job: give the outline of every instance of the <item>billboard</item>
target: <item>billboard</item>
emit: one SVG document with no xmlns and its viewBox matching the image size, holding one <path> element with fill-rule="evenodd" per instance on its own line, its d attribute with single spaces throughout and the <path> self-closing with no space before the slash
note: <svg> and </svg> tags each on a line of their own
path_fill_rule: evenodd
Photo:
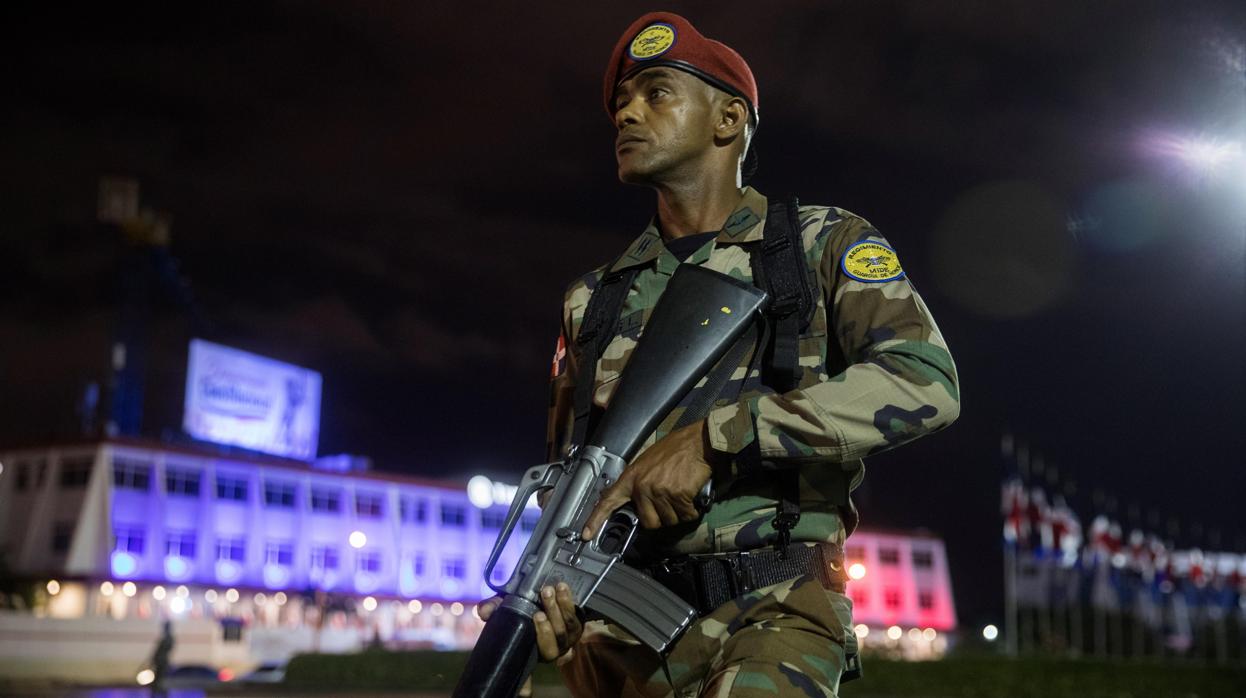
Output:
<svg viewBox="0 0 1246 698">
<path fill-rule="evenodd" d="M 309 460 L 316 456 L 318 436 L 322 377 L 314 371 L 195 338 L 190 344 L 183 425 L 187 433 L 198 439 L 237 446 L 285 457 Z"/>
</svg>

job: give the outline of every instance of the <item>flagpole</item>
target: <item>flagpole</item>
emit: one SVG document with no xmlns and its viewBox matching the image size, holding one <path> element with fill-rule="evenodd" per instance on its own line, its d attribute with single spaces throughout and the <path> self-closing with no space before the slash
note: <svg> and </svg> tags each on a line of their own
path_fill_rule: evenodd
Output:
<svg viewBox="0 0 1246 698">
<path fill-rule="evenodd" d="M 1005 647 L 1007 655 L 1011 657 L 1016 657 L 1018 653 L 1018 613 L 1016 595 L 1016 576 L 1017 564 L 1016 545 L 1006 544 L 1005 549 L 1005 591 L 1006 613 L 1006 638 Z"/>
<path fill-rule="evenodd" d="M 1019 541 L 1005 541 L 1004 551 L 1005 615 L 1005 653 L 1011 657 L 1017 657 L 1017 636 L 1018 626 L 1016 593 L 1017 589 L 1017 566 L 1016 551 Z M 1009 459 L 1014 455 L 1014 439 L 1010 433 L 1006 432 L 1001 436 L 1001 457 L 1004 467 L 1004 475 L 1001 481 L 1001 493 L 1008 482 L 1010 468 Z M 1005 525 L 1009 524 L 1005 519 Z"/>
</svg>

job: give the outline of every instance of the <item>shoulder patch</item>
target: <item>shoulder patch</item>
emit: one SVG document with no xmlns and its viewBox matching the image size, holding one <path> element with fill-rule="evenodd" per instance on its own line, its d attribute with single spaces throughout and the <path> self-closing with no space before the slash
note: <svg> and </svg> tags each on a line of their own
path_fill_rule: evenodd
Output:
<svg viewBox="0 0 1246 698">
<path fill-rule="evenodd" d="M 550 380 L 558 378 L 566 370 L 566 343 L 564 335 L 560 333 L 557 342 L 556 349 L 552 360 Z"/>
<path fill-rule="evenodd" d="M 897 254 L 894 250 L 880 243 L 871 241 L 862 241 L 851 245 L 845 252 L 841 260 L 841 267 L 844 273 L 858 281 L 870 283 L 880 283 L 904 278 L 904 272 L 899 263 Z"/>
<path fill-rule="evenodd" d="M 649 25 L 636 36 L 630 44 L 628 52 L 630 57 L 636 61 L 650 60 L 659 56 L 667 51 L 675 44 L 677 33 L 674 25 L 659 22 Z"/>
</svg>

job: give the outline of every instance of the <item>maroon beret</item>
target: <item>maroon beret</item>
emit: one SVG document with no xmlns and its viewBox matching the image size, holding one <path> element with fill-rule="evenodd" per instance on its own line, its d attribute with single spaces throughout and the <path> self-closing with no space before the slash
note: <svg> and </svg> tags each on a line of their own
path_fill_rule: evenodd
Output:
<svg viewBox="0 0 1246 698">
<path fill-rule="evenodd" d="M 604 105 L 609 116 L 614 119 L 613 99 L 617 85 L 635 73 L 650 67 L 667 66 L 687 72 L 723 91 L 742 98 L 748 102 L 753 118 L 757 121 L 758 97 L 756 82 L 748 65 L 738 53 L 724 44 L 705 37 L 685 18 L 670 12 L 652 12 L 641 17 L 631 24 L 616 43 L 605 73 L 604 82 Z"/>
</svg>

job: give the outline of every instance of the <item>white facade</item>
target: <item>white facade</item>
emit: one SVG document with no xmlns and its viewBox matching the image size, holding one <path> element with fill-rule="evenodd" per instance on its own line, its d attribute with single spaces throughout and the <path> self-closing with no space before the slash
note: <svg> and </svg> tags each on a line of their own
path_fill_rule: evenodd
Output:
<svg viewBox="0 0 1246 698">
<path fill-rule="evenodd" d="M 476 601 L 492 592 L 481 582 L 483 567 L 506 510 L 502 505 L 481 509 L 470 503 L 465 487 L 392 475 L 328 472 L 290 461 L 229 459 L 126 440 L 81 446 L 0 453 L 6 471 L 0 478 L 0 541 L 18 575 L 172 584 L 226 585 L 245 589 L 299 591 L 310 590 L 434 601 Z M 520 543 L 540 512 L 531 508 L 499 566 L 509 573 Z"/>
<path fill-rule="evenodd" d="M 134 622 L 169 618 L 179 625 L 212 620 L 241 627 L 239 632 L 221 634 L 224 643 L 250 643 L 250 650 L 237 657 L 220 643 L 197 660 L 243 665 L 314 649 L 350 651 L 377 637 L 391 643 L 449 649 L 471 647 L 480 629 L 473 604 L 493 593 L 483 582 L 483 568 L 508 508 L 501 503 L 481 508 L 470 503 L 466 486 L 391 475 L 318 470 L 300 462 L 261 458 L 225 458 L 209 453 L 129 440 L 0 452 L 0 545 L 15 575 L 40 582 L 38 612 L 56 619 L 107 617 Z M 509 572 L 540 511 L 527 510 L 495 572 L 495 580 Z M 20 621 L 15 618 L 0 618 L 0 626 Z"/>
</svg>

